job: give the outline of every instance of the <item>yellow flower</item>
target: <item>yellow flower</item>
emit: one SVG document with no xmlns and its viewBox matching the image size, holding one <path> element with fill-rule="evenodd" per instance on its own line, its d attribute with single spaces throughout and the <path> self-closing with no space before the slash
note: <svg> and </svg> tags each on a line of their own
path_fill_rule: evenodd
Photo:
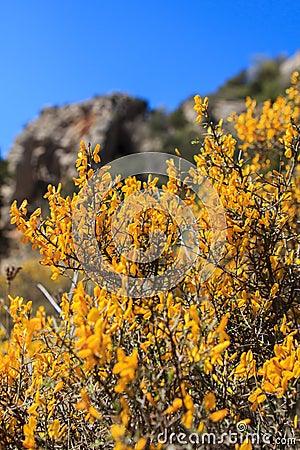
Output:
<svg viewBox="0 0 300 450">
<path fill-rule="evenodd" d="M 98 144 L 97 144 L 93 152 L 93 158 L 95 162 L 95 163 L 99 163 L 101 160 L 99 154 L 100 149 L 100 145 Z"/>
<path fill-rule="evenodd" d="M 119 362 L 114 365 L 113 371 L 114 375 L 119 373 L 121 377 L 127 378 L 131 380 L 134 378 L 136 367 L 137 369 L 138 363 L 138 356 L 137 358 L 138 353 L 137 349 L 133 351 L 132 355 L 127 357 L 125 353 L 120 347 L 117 352 L 118 360 Z"/>
<path fill-rule="evenodd" d="M 253 358 L 253 355 L 252 350 L 248 350 L 248 352 L 243 352 L 240 359 L 240 363 L 238 365 L 234 370 L 234 373 L 236 377 L 240 377 L 249 378 L 255 375 L 256 371 L 256 362 Z"/>
<path fill-rule="evenodd" d="M 262 403 L 266 400 L 266 396 L 261 389 L 262 388 L 257 388 L 248 398 L 248 399 L 252 404 L 252 405 L 251 409 L 254 411 L 257 409 L 258 405 Z"/>
<path fill-rule="evenodd" d="M 204 398 L 204 405 L 206 410 L 214 409 L 216 404 L 216 400 L 215 396 L 211 391 L 210 393 L 206 394 Z"/>
<path fill-rule="evenodd" d="M 200 95 L 196 95 L 194 98 L 195 103 L 194 110 L 197 111 L 198 116 L 197 117 L 196 122 L 199 123 L 202 119 L 203 116 L 204 118 L 207 114 L 208 102 L 208 97 L 205 97 L 203 101 L 202 98 Z"/>
<path fill-rule="evenodd" d="M 116 440 L 117 440 L 124 436 L 125 432 L 125 428 L 122 426 L 117 424 L 113 424 L 110 429 L 112 437 Z"/>
<path fill-rule="evenodd" d="M 28 423 L 23 426 L 23 430 L 25 438 L 23 442 L 23 446 L 26 448 L 34 448 L 35 446 L 35 437 L 34 437 L 37 424 L 37 420 L 35 416 L 31 415 L 29 419 Z"/>
<path fill-rule="evenodd" d="M 48 427 L 48 431 L 49 437 L 53 439 L 57 439 L 57 438 L 59 434 L 60 428 L 60 424 L 59 420 L 55 419 Z"/>
<path fill-rule="evenodd" d="M 246 439 L 246 441 L 245 439 L 241 445 L 237 444 L 235 446 L 235 450 L 251 450 L 252 448 L 252 444 L 250 439 Z"/>
<path fill-rule="evenodd" d="M 183 416 L 182 418 L 182 422 L 184 426 L 188 429 L 192 427 L 193 419 L 193 413 L 191 411 L 187 411 Z"/>
<path fill-rule="evenodd" d="M 92 406 L 90 406 L 89 409 L 89 414 L 93 417 L 97 419 L 100 419 L 101 418 L 101 414 Z"/>
<path fill-rule="evenodd" d="M 138 366 L 138 353 L 137 349 L 134 350 L 131 356 L 126 356 L 125 352 L 120 348 L 118 348 L 117 353 L 118 361 L 113 368 L 113 374 L 119 374 L 120 378 L 118 383 L 114 389 L 118 392 L 122 392 L 126 389 L 126 385 L 134 379 L 136 370 Z"/>
<path fill-rule="evenodd" d="M 164 411 L 163 415 L 168 414 L 170 414 L 176 411 L 181 408 L 183 403 L 182 400 L 183 399 L 177 398 L 175 400 L 174 398 L 172 405 Z"/>
<path fill-rule="evenodd" d="M 223 420 L 228 414 L 228 410 L 226 409 L 221 409 L 223 410 L 219 410 L 210 414 L 209 418 L 214 422 L 217 422 Z"/>
<path fill-rule="evenodd" d="M 24 448 L 30 449 L 34 449 L 36 448 L 35 445 L 35 440 L 34 436 L 28 436 L 24 439 L 22 443 Z"/>
<path fill-rule="evenodd" d="M 143 438 L 140 438 L 135 447 L 135 450 L 143 450 L 145 447 L 147 443 L 147 440 L 146 439 L 142 437 Z"/>
</svg>

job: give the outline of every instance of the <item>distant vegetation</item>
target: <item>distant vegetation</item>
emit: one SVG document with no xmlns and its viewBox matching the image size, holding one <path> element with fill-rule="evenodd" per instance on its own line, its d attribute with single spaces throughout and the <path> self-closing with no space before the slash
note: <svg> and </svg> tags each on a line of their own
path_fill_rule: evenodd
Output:
<svg viewBox="0 0 300 450">
<path fill-rule="evenodd" d="M 283 82 L 280 70 L 280 66 L 283 61 L 282 58 L 270 59 L 260 61 L 249 70 L 243 70 L 238 74 L 231 78 L 219 89 L 215 95 L 226 100 L 244 99 L 249 96 L 259 102 L 261 102 L 267 99 L 275 100 L 278 95 L 282 94 L 287 86 L 285 82 Z"/>
<path fill-rule="evenodd" d="M 287 84 L 282 79 L 280 69 L 283 59 L 279 57 L 275 59 L 264 59 L 258 62 L 249 70 L 243 70 L 239 73 L 230 79 L 222 86 L 214 94 L 210 95 L 210 110 L 214 119 L 219 120 L 221 117 L 215 117 L 213 110 L 215 102 L 220 99 L 229 100 L 243 100 L 249 96 L 258 102 L 262 102 L 269 98 L 273 102 L 279 94 L 284 94 Z M 183 105 L 180 105 L 177 109 L 170 113 L 168 113 L 162 109 L 153 111 L 150 118 L 150 124 L 153 135 L 162 138 L 164 151 L 172 153 L 175 147 L 180 148 L 182 155 L 187 159 L 192 161 L 195 153 L 195 147 L 192 143 L 199 134 L 199 129 L 195 128 L 194 124 L 188 121 L 184 114 Z"/>
<path fill-rule="evenodd" d="M 192 142 L 199 134 L 199 130 L 195 125 L 187 120 L 184 114 L 182 105 L 177 109 L 169 114 L 162 109 L 155 110 L 151 113 L 149 124 L 154 138 L 157 137 L 162 141 L 162 147 L 164 152 L 174 154 L 174 148 L 179 148 L 183 157 L 193 162 L 193 157 L 195 153 L 195 149 Z"/>
</svg>

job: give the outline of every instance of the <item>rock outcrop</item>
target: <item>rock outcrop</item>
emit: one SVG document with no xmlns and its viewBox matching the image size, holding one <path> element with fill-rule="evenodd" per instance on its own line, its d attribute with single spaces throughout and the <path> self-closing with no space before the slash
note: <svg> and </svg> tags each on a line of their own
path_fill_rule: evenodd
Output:
<svg viewBox="0 0 300 450">
<path fill-rule="evenodd" d="M 116 94 L 107 96 L 94 98 L 84 102 L 58 107 L 45 108 L 37 119 L 28 124 L 24 130 L 16 139 L 13 146 L 8 155 L 9 169 L 14 177 L 4 196 L 17 199 L 19 201 L 27 197 L 32 203 L 44 193 L 49 183 L 55 184 L 62 180 L 70 179 L 75 173 L 74 164 L 79 143 L 82 138 L 94 144 L 101 143 L 101 158 L 104 164 L 116 157 L 132 153 L 153 150 L 160 150 L 159 146 L 160 142 L 152 139 L 147 122 L 149 114 L 147 104 L 144 100 L 133 98 L 123 94 Z"/>
<path fill-rule="evenodd" d="M 295 71 L 300 69 L 300 50 L 293 55 L 293 56 L 289 58 L 284 61 L 283 62 L 280 67 L 281 76 L 283 77 L 284 81 L 288 81 L 291 74 Z"/>
</svg>

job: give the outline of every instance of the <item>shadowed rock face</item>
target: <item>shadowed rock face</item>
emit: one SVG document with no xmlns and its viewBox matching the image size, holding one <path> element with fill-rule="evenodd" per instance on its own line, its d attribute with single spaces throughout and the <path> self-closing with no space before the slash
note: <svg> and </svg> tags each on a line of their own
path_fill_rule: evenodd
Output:
<svg viewBox="0 0 300 450">
<path fill-rule="evenodd" d="M 28 124 L 24 130 L 17 138 L 8 155 L 9 169 L 15 176 L 9 190 L 9 197 L 22 201 L 25 197 L 32 203 L 44 193 L 49 183 L 54 184 L 70 178 L 75 175 L 74 165 L 80 140 L 90 141 L 93 146 L 99 143 L 101 147 L 100 155 L 104 164 L 119 156 L 152 150 L 159 150 L 159 143 L 152 141 L 147 122 L 149 112 L 145 101 L 133 98 L 123 94 L 118 94 L 102 97 L 97 97 L 91 100 L 76 104 L 59 107 L 53 107 L 44 109 L 36 120 Z"/>
</svg>

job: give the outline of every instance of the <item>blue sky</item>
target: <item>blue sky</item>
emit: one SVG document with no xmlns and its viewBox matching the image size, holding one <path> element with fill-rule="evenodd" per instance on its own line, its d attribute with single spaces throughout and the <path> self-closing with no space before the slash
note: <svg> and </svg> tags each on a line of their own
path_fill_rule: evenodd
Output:
<svg viewBox="0 0 300 450">
<path fill-rule="evenodd" d="M 299 33 L 300 6 L 297 0 L 204 1 L 136 0 L 119 1 L 87 0 L 83 1 L 53 0 L 47 2 L 32 0 L 1 0 L 0 5 L 0 144 L 2 156 L 6 154 L 15 137 L 29 121 L 35 118 L 43 107 L 84 100 L 99 95 L 120 91 L 147 99 L 151 107 L 164 107 L 169 110 L 173 109 L 189 96 L 196 93 L 205 94 L 212 92 L 226 80 L 242 69 L 250 66 L 257 55 L 273 57 L 283 54 L 291 56 L 300 48 Z"/>
</svg>

